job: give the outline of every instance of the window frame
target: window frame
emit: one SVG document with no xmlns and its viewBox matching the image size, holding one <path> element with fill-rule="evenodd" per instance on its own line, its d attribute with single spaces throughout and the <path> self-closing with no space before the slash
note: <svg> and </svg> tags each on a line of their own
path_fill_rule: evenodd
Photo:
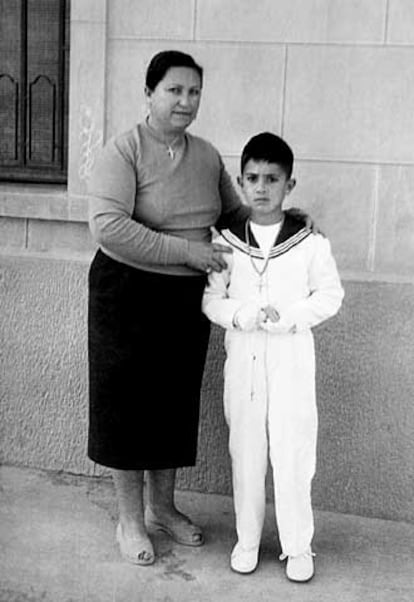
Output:
<svg viewBox="0 0 414 602">
<path fill-rule="evenodd" d="M 15 81 L 11 74 L 0 72 L 0 81 L 5 78 L 14 83 L 16 92 L 15 97 L 16 116 L 14 141 L 15 145 L 15 162 L 0 158 L 0 181 L 13 182 L 56 183 L 63 184 L 67 182 L 68 156 L 69 72 L 69 62 L 70 0 L 56 0 L 58 12 L 57 68 L 56 81 L 52 82 L 49 76 L 40 73 L 29 83 L 28 78 L 28 20 L 29 0 L 21 0 L 17 10 L 21 12 L 17 17 L 20 21 L 20 33 L 19 81 Z M 52 159 L 49 163 L 31 162 L 30 158 L 31 146 L 31 128 L 32 88 L 36 84 L 42 80 L 52 87 L 53 107 L 54 115 L 53 119 L 51 144 L 52 152 Z M 33 3 L 31 9 L 37 6 Z"/>
</svg>

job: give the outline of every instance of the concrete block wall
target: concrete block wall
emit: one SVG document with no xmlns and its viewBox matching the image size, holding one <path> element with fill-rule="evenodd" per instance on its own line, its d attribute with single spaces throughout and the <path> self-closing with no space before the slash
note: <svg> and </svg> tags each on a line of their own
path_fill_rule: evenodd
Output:
<svg viewBox="0 0 414 602">
<path fill-rule="evenodd" d="M 256 0 L 87 0 L 71 0 L 71 20 L 69 182 L 65 190 L 0 185 L 0 277 L 3 309 L 0 316 L 2 386 L 0 392 L 3 421 L 0 449 L 4 462 L 102 475 L 103 471 L 85 458 L 85 438 L 87 419 L 86 329 L 86 271 L 93 249 L 86 226 L 87 180 L 96 151 L 107 137 L 126 129 L 145 116 L 144 73 L 151 56 L 160 49 L 175 48 L 190 52 L 206 68 L 200 115 L 191 130 L 217 145 L 233 177 L 237 175 L 240 150 L 249 137 L 260 130 L 271 130 L 284 136 L 295 150 L 297 186 L 289 201 L 307 210 L 330 237 L 346 291 L 346 300 L 339 316 L 315 332 L 318 357 L 318 394 L 320 409 L 319 469 L 314 486 L 315 503 L 320 508 L 400 520 L 414 520 L 414 436 L 413 381 L 414 294 L 413 191 L 414 177 L 414 129 L 410 103 L 414 90 L 414 9 L 410 0 Z M 179 472 L 180 487 L 227 493 L 232 492 L 224 422 L 221 407 L 222 333 L 214 328 L 203 387 L 198 466 Z"/>
</svg>

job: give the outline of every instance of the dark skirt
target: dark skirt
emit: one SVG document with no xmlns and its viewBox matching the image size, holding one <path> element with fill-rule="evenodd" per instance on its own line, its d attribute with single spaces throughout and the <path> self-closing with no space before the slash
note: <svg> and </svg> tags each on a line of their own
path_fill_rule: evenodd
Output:
<svg viewBox="0 0 414 602">
<path fill-rule="evenodd" d="M 89 281 L 88 348 L 89 352 L 89 393 L 90 399 L 88 457 L 101 465 L 126 470 L 163 469 L 194 465 L 196 461 L 201 383 L 208 343 L 210 328 L 207 318 L 201 313 L 201 301 L 206 278 L 163 275 L 132 268 L 110 258 L 99 250 L 90 266 Z"/>
</svg>

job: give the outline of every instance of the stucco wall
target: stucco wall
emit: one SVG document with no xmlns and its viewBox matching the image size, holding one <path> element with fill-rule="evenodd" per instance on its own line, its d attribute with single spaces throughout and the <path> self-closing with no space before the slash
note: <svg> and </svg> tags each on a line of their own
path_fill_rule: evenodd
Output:
<svg viewBox="0 0 414 602">
<path fill-rule="evenodd" d="M 318 372 L 317 385 L 320 416 L 319 464 L 314 486 L 314 502 L 320 508 L 387 518 L 414 520 L 412 503 L 414 474 L 414 414 L 412 408 L 414 373 L 407 359 L 412 353 L 412 334 L 414 330 L 414 300 L 412 285 L 345 282 L 347 302 L 339 317 L 316 329 Z M 0 263 L 0 292 L 2 300 L 1 338 L 2 342 L 0 404 L 2 416 L 0 446 L 1 462 L 88 474 L 103 474 L 101 470 L 86 458 L 87 402 L 86 307 L 87 264 L 83 262 L 9 257 L 2 256 Z M 198 466 L 180 471 L 179 482 L 181 487 L 213 492 L 232 493 L 227 447 L 227 435 L 221 403 L 223 357 L 222 332 L 214 327 L 203 385 Z"/>
<path fill-rule="evenodd" d="M 400 520 L 414 520 L 414 445 L 413 366 L 414 204 L 414 123 L 411 117 L 414 88 L 414 9 L 410 0 L 257 0 L 71 0 L 71 20 L 69 181 L 67 189 L 0 184 L 0 449 L 3 462 L 99 475 L 102 471 L 84 458 L 87 417 L 86 315 L 86 270 L 93 248 L 86 226 L 87 181 L 96 151 L 109 136 L 129 127 L 145 115 L 143 91 L 144 70 L 151 56 L 160 49 L 176 48 L 191 52 L 205 68 L 205 83 L 199 117 L 191 130 L 211 140 L 219 149 L 233 177 L 237 174 L 239 151 L 250 135 L 264 129 L 281 133 L 295 149 L 297 187 L 289 200 L 310 212 L 330 238 L 347 294 L 340 315 L 317 330 L 318 386 L 320 413 L 319 468 L 313 493 L 317 507 Z M 222 334 L 214 328 L 204 382 L 199 461 L 196 468 L 180 472 L 180 486 L 229 493 L 230 481 L 225 429 L 221 407 Z"/>
</svg>

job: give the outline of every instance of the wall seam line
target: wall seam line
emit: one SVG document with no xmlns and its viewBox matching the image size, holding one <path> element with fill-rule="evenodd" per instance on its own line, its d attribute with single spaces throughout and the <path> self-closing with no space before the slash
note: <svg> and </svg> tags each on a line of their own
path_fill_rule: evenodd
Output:
<svg viewBox="0 0 414 602">
<path fill-rule="evenodd" d="M 193 17 L 192 36 L 192 41 L 196 41 L 197 39 L 197 25 L 198 11 L 198 7 L 197 0 L 193 0 Z"/>
<path fill-rule="evenodd" d="M 307 48 L 331 47 L 336 48 L 359 49 L 364 49 L 368 48 L 375 49 L 384 49 L 384 43 L 382 39 L 377 42 L 361 42 L 323 41 L 319 42 L 309 41 L 303 41 L 299 42 L 291 40 L 287 41 L 257 40 L 232 40 L 207 38 L 194 40 L 186 37 L 170 35 L 169 37 L 157 36 L 116 35 L 107 35 L 108 42 L 129 42 L 134 41 L 139 44 L 150 42 L 158 42 L 162 43 L 168 40 L 180 43 L 191 43 L 195 41 L 200 45 L 233 46 L 239 46 L 242 44 L 247 47 L 252 46 L 277 46 L 282 47 L 287 45 L 291 46 Z M 414 44 L 410 42 L 395 42 L 386 45 L 386 49 L 399 49 L 414 50 Z"/>
<path fill-rule="evenodd" d="M 369 241 L 367 263 L 367 268 L 369 272 L 374 272 L 375 268 L 376 250 L 377 236 L 378 214 L 379 183 L 379 168 L 380 167 L 376 166 L 374 174 L 373 201 L 371 211 L 371 218 L 370 223 L 371 225 L 369 235 Z"/>
<path fill-rule="evenodd" d="M 360 167 L 380 167 L 413 168 L 414 166 L 414 162 L 398 161 L 400 162 L 395 161 L 373 160 L 372 161 L 366 160 L 348 159 L 340 158 L 336 159 L 322 158 L 315 158 L 295 155 L 295 163 L 308 163 L 326 165 L 324 164 L 335 165 L 344 165 Z M 231 159 L 238 159 L 239 155 L 237 152 L 221 152 L 222 156 Z M 88 195 L 79 195 L 83 197 Z"/>
<path fill-rule="evenodd" d="M 102 141 L 103 143 L 106 139 L 108 127 L 107 108 L 107 103 L 109 96 L 108 88 L 109 82 L 109 69 L 108 62 L 110 37 L 109 34 L 109 3 L 105 0 L 105 14 L 104 35 L 105 39 L 104 44 L 104 75 L 103 96 L 104 94 L 103 103 L 102 133 Z"/>
<path fill-rule="evenodd" d="M 287 80 L 288 58 L 288 45 L 285 45 L 284 52 L 284 68 L 282 84 L 281 106 L 280 123 L 280 132 L 282 138 L 284 136 L 285 122 L 286 98 Z"/>
<path fill-rule="evenodd" d="M 384 32 L 384 36 L 383 41 L 386 46 L 387 42 L 389 34 L 389 18 L 390 4 L 390 0 L 386 0 L 385 7 L 385 13 Z"/>
<path fill-rule="evenodd" d="M 26 249 L 30 248 L 28 247 L 29 243 L 29 218 L 26 218 L 25 221 L 25 237 L 24 248 Z"/>
</svg>

